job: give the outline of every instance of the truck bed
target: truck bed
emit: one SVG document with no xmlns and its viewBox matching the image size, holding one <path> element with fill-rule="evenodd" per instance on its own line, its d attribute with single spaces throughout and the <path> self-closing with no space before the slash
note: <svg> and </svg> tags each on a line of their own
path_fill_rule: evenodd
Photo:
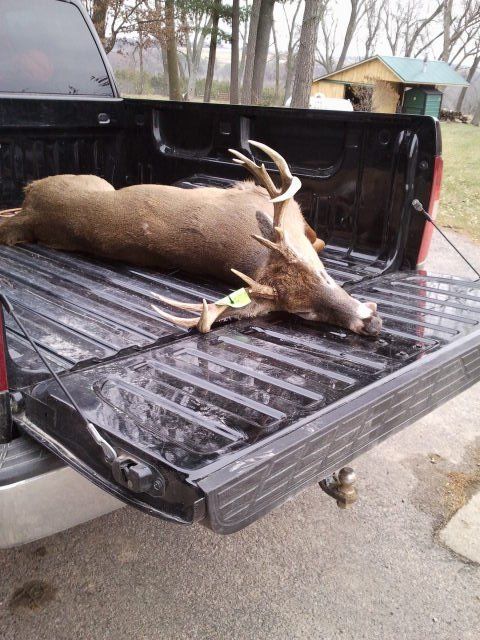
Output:
<svg viewBox="0 0 480 640">
<path fill-rule="evenodd" d="M 6 293 L 37 344 L 58 372 L 86 415 L 115 447 L 159 470 L 167 487 L 161 496 L 137 494 L 116 483 L 98 448 L 67 401 L 10 318 L 6 316 L 7 340 L 15 371 L 13 384 L 24 391 L 25 405 L 15 417 L 17 427 L 50 449 L 104 489 L 154 515 L 185 523 L 201 521 L 221 533 L 230 533 L 245 526 L 305 487 L 322 479 L 382 439 L 420 417 L 480 378 L 480 283 L 418 272 L 404 272 L 361 279 L 327 251 L 325 262 L 336 279 L 343 268 L 345 286 L 357 299 L 376 301 L 385 324 L 379 340 L 358 336 L 338 328 L 314 325 L 290 316 L 277 316 L 222 324 L 205 336 L 166 323 L 151 308 L 155 292 L 190 301 L 219 299 L 228 289 L 217 283 L 195 280 L 177 272 L 166 274 L 108 263 L 27 244 L 16 248 L 0 247 L 0 288 Z"/>
</svg>

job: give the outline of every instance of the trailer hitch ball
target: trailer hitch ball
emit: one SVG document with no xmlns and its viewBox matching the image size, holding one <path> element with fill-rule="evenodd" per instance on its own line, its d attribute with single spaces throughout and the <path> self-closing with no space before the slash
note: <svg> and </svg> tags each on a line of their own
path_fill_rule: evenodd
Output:
<svg viewBox="0 0 480 640">
<path fill-rule="evenodd" d="M 344 509 L 349 507 L 357 500 L 358 496 L 355 486 L 356 479 L 356 475 L 353 469 L 349 467 L 343 467 L 339 472 L 332 475 L 319 482 L 319 484 L 322 490 L 337 501 L 338 507 Z"/>
</svg>

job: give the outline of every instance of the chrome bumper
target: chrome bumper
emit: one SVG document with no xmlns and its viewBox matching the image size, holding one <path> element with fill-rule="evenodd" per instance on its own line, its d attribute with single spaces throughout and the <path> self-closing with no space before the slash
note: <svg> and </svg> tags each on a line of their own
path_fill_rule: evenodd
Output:
<svg viewBox="0 0 480 640">
<path fill-rule="evenodd" d="M 28 543 L 64 530 L 118 509 L 124 504 L 98 488 L 69 467 L 62 466 L 46 473 L 5 485 L 0 486 L 0 548 L 6 548 Z"/>
</svg>

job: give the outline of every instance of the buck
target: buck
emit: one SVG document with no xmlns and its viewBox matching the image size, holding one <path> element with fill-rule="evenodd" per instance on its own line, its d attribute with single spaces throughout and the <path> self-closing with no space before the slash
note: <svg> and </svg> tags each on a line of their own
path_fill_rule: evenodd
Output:
<svg viewBox="0 0 480 640">
<path fill-rule="evenodd" d="M 155 306 L 156 311 L 167 321 L 205 333 L 220 319 L 260 316 L 275 311 L 285 311 L 309 320 L 334 324 L 364 335 L 378 336 L 382 325 L 375 302 L 362 303 L 352 297 L 330 277 L 318 255 L 324 244 L 306 222 L 294 197 L 301 186 L 300 180 L 292 175 L 285 159 L 270 147 L 255 141 L 248 142 L 271 158 L 279 170 L 281 185 L 277 187 L 263 164 L 258 165 L 239 151 L 231 150 L 235 162 L 245 167 L 258 182 L 246 181 L 227 189 L 207 187 L 190 190 L 161 185 L 138 185 L 116 190 L 105 180 L 91 175 L 58 175 L 35 181 L 26 187 L 24 202 L 19 213 L 0 222 L 0 243 L 9 245 L 36 241 L 57 249 L 82 252 L 143 266 L 165 269 L 175 267 L 197 274 L 210 275 L 233 284 L 245 283 L 250 302 L 242 308 L 233 308 L 227 304 L 206 303 L 192 304 L 157 295 L 163 303 L 192 313 L 192 317 L 177 317 Z"/>
</svg>

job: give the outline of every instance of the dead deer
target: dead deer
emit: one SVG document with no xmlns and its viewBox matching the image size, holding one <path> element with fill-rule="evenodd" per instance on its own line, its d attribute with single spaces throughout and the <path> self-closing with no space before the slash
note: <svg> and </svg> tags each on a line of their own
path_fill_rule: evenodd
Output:
<svg viewBox="0 0 480 640">
<path fill-rule="evenodd" d="M 286 311 L 312 321 L 325 322 L 344 327 L 356 333 L 374 336 L 380 332 L 382 324 L 374 302 L 361 303 L 352 297 L 329 277 L 317 252 L 325 246 L 305 221 L 294 196 L 301 186 L 300 180 L 292 175 L 284 158 L 263 143 L 248 141 L 271 158 L 279 170 L 281 185 L 278 189 L 263 164 L 259 165 L 237 151 L 231 150 L 235 162 L 245 167 L 259 183 L 244 182 L 227 189 L 209 187 L 190 190 L 160 185 L 138 185 L 116 190 L 106 181 L 95 176 L 58 175 L 37 181 L 28 186 L 20 213 L 0 223 L 0 244 L 38 241 L 53 248 L 86 253 L 148 267 L 181 268 L 192 273 L 213 276 L 234 284 L 242 279 L 252 302 L 238 310 L 222 304 L 209 303 L 192 304 L 156 295 L 165 304 L 197 314 L 193 317 L 177 317 L 155 307 L 159 314 L 168 321 L 187 328 L 196 328 L 203 333 L 210 331 L 213 323 L 221 319 L 260 316 L 275 311 Z"/>
</svg>

